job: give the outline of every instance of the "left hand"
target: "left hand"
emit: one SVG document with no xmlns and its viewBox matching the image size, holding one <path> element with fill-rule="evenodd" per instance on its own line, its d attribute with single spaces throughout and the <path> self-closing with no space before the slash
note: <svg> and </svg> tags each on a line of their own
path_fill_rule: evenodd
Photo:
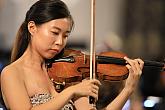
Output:
<svg viewBox="0 0 165 110">
<path fill-rule="evenodd" d="M 127 61 L 128 64 L 125 66 L 127 67 L 129 71 L 129 75 L 127 79 L 125 84 L 125 88 L 127 88 L 127 89 L 132 91 L 133 92 L 134 91 L 139 80 L 142 73 L 143 65 L 144 67 L 144 62 L 140 59 L 135 59 L 133 60 L 126 57 L 123 58 Z"/>
</svg>

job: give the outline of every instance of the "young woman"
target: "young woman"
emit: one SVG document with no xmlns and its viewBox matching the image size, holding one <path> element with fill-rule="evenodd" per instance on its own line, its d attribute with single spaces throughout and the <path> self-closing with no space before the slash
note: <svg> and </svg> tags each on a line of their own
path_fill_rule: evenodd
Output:
<svg viewBox="0 0 165 110">
<path fill-rule="evenodd" d="M 89 110 L 93 108 L 90 103 L 89 105 L 88 96 L 92 96 L 96 99 L 98 98 L 98 94 L 99 86 L 101 85 L 99 81 L 95 79 L 82 81 L 81 83 L 71 86 L 67 88 L 60 93 L 56 92 L 52 83 L 47 73 L 46 59 L 50 59 L 54 57 L 61 52 L 61 51 L 65 46 L 70 33 L 72 29 L 74 23 L 72 17 L 69 12 L 67 6 L 60 0 L 40 0 L 33 4 L 32 6 L 26 14 L 26 17 L 19 30 L 17 35 L 15 44 L 12 53 L 11 59 L 12 63 L 4 68 L 1 74 L 1 83 L 3 98 L 8 109 L 15 110 L 75 110 Z M 141 76 L 143 66 L 144 62 L 140 59 L 136 59 L 132 60 L 125 57 L 125 59 L 128 63 L 127 67 L 129 70 L 129 75 L 125 84 L 124 88 L 117 98 L 104 109 L 108 110 L 120 110 L 123 106 L 135 88 L 140 76 Z M 77 100 L 73 102 L 72 100 L 75 96 Z"/>
</svg>

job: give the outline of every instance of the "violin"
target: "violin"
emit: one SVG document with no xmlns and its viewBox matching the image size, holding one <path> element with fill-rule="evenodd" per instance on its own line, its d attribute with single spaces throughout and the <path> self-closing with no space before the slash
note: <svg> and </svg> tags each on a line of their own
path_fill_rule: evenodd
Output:
<svg viewBox="0 0 165 110">
<path fill-rule="evenodd" d="M 48 73 L 50 77 L 54 84 L 57 91 L 61 91 L 65 87 L 67 87 L 76 83 L 80 82 L 84 79 L 88 78 L 89 77 L 90 67 L 90 57 L 82 52 L 78 50 L 69 49 L 65 49 L 62 56 L 58 58 L 51 59 L 48 64 Z M 96 74 L 96 78 L 100 80 L 107 81 L 120 81 L 125 80 L 128 76 L 128 70 L 125 65 L 127 64 L 124 58 L 127 55 L 123 53 L 115 51 L 112 51 L 108 52 L 103 52 L 98 55 L 96 55 L 96 69 L 97 67 Z M 165 67 L 165 64 L 161 62 L 152 61 L 144 60 L 144 66 L 149 66 L 158 67 L 162 69 L 162 71 Z"/>
</svg>

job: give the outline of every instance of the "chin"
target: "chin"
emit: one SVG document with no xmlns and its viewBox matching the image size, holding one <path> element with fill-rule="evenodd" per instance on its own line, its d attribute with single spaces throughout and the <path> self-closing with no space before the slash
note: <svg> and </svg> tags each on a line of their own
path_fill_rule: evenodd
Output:
<svg viewBox="0 0 165 110">
<path fill-rule="evenodd" d="M 44 57 L 47 59 L 51 59 L 55 57 L 57 55 L 55 54 L 50 54 Z"/>
<path fill-rule="evenodd" d="M 56 53 L 54 52 L 55 53 L 52 52 L 48 53 L 48 51 L 45 55 L 46 60 L 47 59 L 51 59 L 55 57 L 56 56 L 60 55 L 61 53 L 61 51 L 60 51 Z"/>
<path fill-rule="evenodd" d="M 46 59 L 52 59 L 54 57 L 46 57 Z"/>
<path fill-rule="evenodd" d="M 51 59 L 55 57 L 55 55 L 53 56 L 48 57 L 48 59 Z"/>
</svg>

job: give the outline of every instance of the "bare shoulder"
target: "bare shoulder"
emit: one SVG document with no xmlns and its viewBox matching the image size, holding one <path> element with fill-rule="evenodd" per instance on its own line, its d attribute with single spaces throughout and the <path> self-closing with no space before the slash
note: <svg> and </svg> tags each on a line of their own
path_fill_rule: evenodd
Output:
<svg viewBox="0 0 165 110">
<path fill-rule="evenodd" d="M 7 66 L 2 70 L 1 77 L 1 88 L 4 101 L 7 107 L 11 108 L 12 109 L 17 109 L 21 110 L 25 109 L 28 110 L 30 107 L 31 106 L 29 102 L 29 97 L 26 89 L 24 80 L 23 75 L 24 74 L 22 70 L 23 70 L 22 64 L 21 66 L 17 64 L 13 63 L 15 64 L 11 64 Z M 21 105 L 23 106 L 20 106 Z"/>
<path fill-rule="evenodd" d="M 17 68 L 12 64 L 11 64 L 7 66 L 3 68 L 3 69 L 1 73 L 2 77 L 13 75 L 14 75 L 14 73 L 16 73 Z M 15 74 L 15 75 L 16 75 L 17 74 Z"/>
<path fill-rule="evenodd" d="M 2 70 L 1 75 L 1 83 L 8 82 L 10 79 L 11 83 L 13 80 L 21 80 L 21 78 L 19 74 L 19 70 L 15 65 L 11 64 L 7 66 Z"/>
</svg>

